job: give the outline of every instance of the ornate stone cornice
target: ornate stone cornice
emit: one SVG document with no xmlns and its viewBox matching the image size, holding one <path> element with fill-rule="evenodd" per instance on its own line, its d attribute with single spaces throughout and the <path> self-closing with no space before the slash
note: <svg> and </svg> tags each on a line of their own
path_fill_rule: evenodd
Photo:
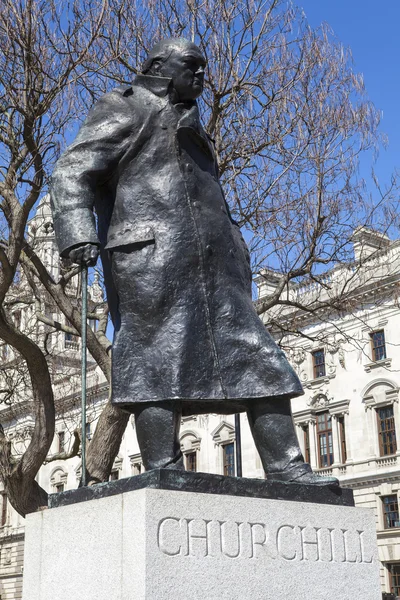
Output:
<svg viewBox="0 0 400 600">
<path fill-rule="evenodd" d="M 226 442 L 230 442 L 235 441 L 235 427 L 226 421 L 224 419 L 214 430 L 211 434 L 212 440 L 213 438 L 214 443 L 218 444 L 222 444 Z M 225 435 L 221 434 L 225 431 Z"/>
</svg>

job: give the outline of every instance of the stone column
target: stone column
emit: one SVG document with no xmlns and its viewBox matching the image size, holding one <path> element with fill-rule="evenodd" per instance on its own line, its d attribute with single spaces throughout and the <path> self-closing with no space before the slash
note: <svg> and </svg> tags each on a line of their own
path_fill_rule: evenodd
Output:
<svg viewBox="0 0 400 600">
<path fill-rule="evenodd" d="M 368 438 L 369 457 L 375 459 L 379 454 L 379 442 L 378 437 L 377 418 L 375 409 L 368 405 L 366 412 L 367 423 L 368 431 Z"/>
<path fill-rule="evenodd" d="M 393 401 L 393 412 L 395 424 L 395 430 L 397 446 L 397 455 L 400 455 L 400 414 L 399 405 L 397 401 Z"/>
<path fill-rule="evenodd" d="M 344 423 L 345 427 L 346 445 L 347 463 L 352 462 L 352 454 L 351 447 L 350 438 L 348 434 L 350 430 L 349 427 L 349 412 L 344 412 Z"/>
<path fill-rule="evenodd" d="M 310 462 L 312 469 L 319 468 L 318 459 L 317 460 L 318 454 L 317 445 L 316 424 L 316 420 L 309 420 L 309 429 L 310 451 Z"/>
<path fill-rule="evenodd" d="M 334 414 L 331 415 L 332 421 L 332 429 L 333 451 L 333 462 L 332 466 L 337 466 L 341 464 L 340 442 L 339 435 L 339 426 L 337 417 L 340 415 Z"/>
<path fill-rule="evenodd" d="M 305 449 L 304 436 L 304 432 L 303 427 L 307 424 L 303 423 L 296 423 L 296 433 L 301 451 L 304 457 L 305 455 Z"/>
</svg>

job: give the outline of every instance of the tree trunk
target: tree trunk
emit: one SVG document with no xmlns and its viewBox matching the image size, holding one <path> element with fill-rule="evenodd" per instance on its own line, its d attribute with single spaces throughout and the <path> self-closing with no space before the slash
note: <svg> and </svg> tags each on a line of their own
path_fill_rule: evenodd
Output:
<svg viewBox="0 0 400 600">
<path fill-rule="evenodd" d="M 36 483 L 35 478 L 48 453 L 54 436 L 55 426 L 55 413 L 53 393 L 48 365 L 44 355 L 40 348 L 25 335 L 18 331 L 7 318 L 3 309 L 0 309 L 0 337 L 7 343 L 13 346 L 22 356 L 26 362 L 28 368 L 32 389 L 32 403 L 35 421 L 31 440 L 29 446 L 20 459 L 12 459 L 10 443 L 6 439 L 4 431 L 0 429 L 0 476 L 4 483 L 9 500 L 13 507 L 23 516 L 47 505 L 47 493 Z"/>
<path fill-rule="evenodd" d="M 120 447 L 122 437 L 127 425 L 129 418 L 129 414 L 112 405 L 110 399 L 101 413 L 93 438 L 88 448 L 87 459 L 87 480 L 89 484 L 97 483 L 107 481 L 110 475 L 113 463 Z"/>
</svg>

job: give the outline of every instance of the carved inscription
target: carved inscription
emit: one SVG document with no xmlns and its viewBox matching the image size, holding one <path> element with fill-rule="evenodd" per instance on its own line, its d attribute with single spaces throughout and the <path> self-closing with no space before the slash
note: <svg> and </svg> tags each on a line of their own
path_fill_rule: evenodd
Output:
<svg viewBox="0 0 400 600">
<path fill-rule="evenodd" d="M 271 527 L 261 522 L 229 521 L 166 517 L 158 523 L 157 541 L 160 552 L 171 557 L 182 557 L 266 560 L 303 561 L 333 563 L 368 564 L 373 562 L 372 544 L 366 539 L 365 532 L 361 530 L 284 524 L 277 527 Z"/>
</svg>

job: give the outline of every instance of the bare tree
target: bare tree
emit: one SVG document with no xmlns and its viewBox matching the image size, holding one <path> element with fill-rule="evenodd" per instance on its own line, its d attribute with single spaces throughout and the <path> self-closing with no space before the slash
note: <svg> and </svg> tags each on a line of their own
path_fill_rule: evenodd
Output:
<svg viewBox="0 0 400 600">
<path fill-rule="evenodd" d="M 327 286 L 327 275 L 333 267 L 353 261 L 352 233 L 361 225 L 386 233 L 394 223 L 397 211 L 398 183 L 395 177 L 384 190 L 378 184 L 370 194 L 358 171 L 360 154 L 369 152 L 372 162 L 385 138 L 379 133 L 380 113 L 367 97 L 362 76 L 354 72 L 350 50 L 343 48 L 333 37 L 327 25 L 312 31 L 302 12 L 291 4 L 281 0 L 261 0 L 221 2 L 217 0 L 190 0 L 171 3 L 167 0 L 152 0 L 140 6 L 122 1 L 110 3 L 111 18 L 108 30 L 102 32 L 105 47 L 117 56 L 102 73 L 99 90 L 103 90 L 107 78 L 127 84 L 136 72 L 140 60 L 156 39 L 168 35 L 183 35 L 196 41 L 208 59 L 206 87 L 201 106 L 208 133 L 213 137 L 223 184 L 233 215 L 244 228 L 251 250 L 254 272 L 262 274 L 272 269 L 280 274 L 274 291 L 257 304 L 258 311 L 268 321 L 267 311 L 278 304 L 308 311 L 329 307 L 338 312 L 349 304 L 353 277 L 343 282 L 342 289 L 334 288 L 328 299 L 301 306 L 288 292 L 290 285 L 308 281 L 320 284 L 321 293 Z"/>
<path fill-rule="evenodd" d="M 28 219 L 40 196 L 46 191 L 47 182 L 64 136 L 75 122 L 80 110 L 80 98 L 86 73 L 84 63 L 90 53 L 96 53 L 96 45 L 106 13 L 106 4 L 76 1 L 67 6 L 58 2 L 9 1 L 2 1 L 0 20 L 0 153 L 1 157 L 0 206 L 1 219 L 0 262 L 0 337 L 14 350 L 29 374 L 31 399 L 35 420 L 30 443 L 22 456 L 14 457 L 4 432 L 0 432 L 0 474 L 12 505 L 22 515 L 46 504 L 47 493 L 35 483 L 35 477 L 47 454 L 54 435 L 55 411 L 50 369 L 44 348 L 28 332 L 22 332 L 13 321 L 9 303 L 21 302 L 15 282 L 22 268 L 31 286 L 33 299 L 38 296 L 37 287 L 41 286 L 78 333 L 81 328 L 79 302 L 73 302 L 67 288 L 72 273 L 67 272 L 56 281 L 40 259 L 26 235 Z M 107 478 L 128 418 L 108 403 L 102 414 L 88 456 L 88 469 L 91 480 L 101 481 Z M 109 343 L 105 339 L 103 327 L 95 334 L 89 329 L 88 340 L 89 351 L 108 379 L 110 375 Z"/>
<path fill-rule="evenodd" d="M 382 194 L 379 206 L 370 199 L 356 173 L 359 153 L 378 147 L 379 113 L 364 95 L 362 78 L 352 72 L 351 57 L 332 37 L 327 27 L 312 31 L 300 11 L 282 0 L 176 0 L 147 0 L 143 3 L 124 0 L 72 0 L 68 4 L 50 0 L 0 0 L 0 338 L 14 350 L 14 373 L 0 394 L 7 402 L 16 401 L 22 380 L 36 416 L 29 445 L 21 455 L 15 457 L 5 434 L 0 430 L 0 474 L 12 505 L 23 515 L 46 504 L 47 495 L 34 479 L 49 450 L 54 434 L 55 413 L 51 364 L 44 340 L 18 327 L 13 316 L 19 303 L 34 302 L 35 317 L 52 330 L 59 328 L 80 335 L 80 298 L 71 296 L 69 284 L 78 271 L 71 268 L 55 278 L 27 234 L 28 222 L 37 202 L 47 191 L 48 179 L 62 147 L 70 140 L 87 110 L 100 95 L 117 84 L 131 82 L 149 48 L 161 37 L 183 35 L 196 41 L 208 59 L 206 90 L 200 105 L 207 130 L 214 139 L 222 180 L 234 216 L 247 231 L 256 271 L 274 266 L 281 274 L 276 291 L 258 307 L 261 312 L 294 299 L 281 297 L 289 282 L 305 277 L 319 279 L 339 261 L 348 260 L 350 232 L 359 224 L 373 225 L 392 209 L 393 189 Z M 104 408 L 88 451 L 88 480 L 94 482 L 105 481 L 108 477 L 129 417 L 108 403 Z M 97 333 L 89 330 L 88 345 L 91 356 L 110 380 L 109 343 L 105 336 L 107 317 L 104 312 Z M 44 293 L 69 322 L 63 325 L 46 315 L 39 304 Z M 20 276 L 30 285 L 31 298 L 21 298 L 17 289 Z"/>
</svg>

